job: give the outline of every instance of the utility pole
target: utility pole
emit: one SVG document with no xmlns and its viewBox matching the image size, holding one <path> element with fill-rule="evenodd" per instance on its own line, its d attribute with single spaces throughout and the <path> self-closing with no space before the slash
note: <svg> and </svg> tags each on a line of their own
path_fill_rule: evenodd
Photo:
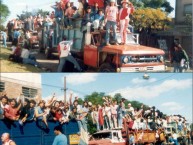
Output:
<svg viewBox="0 0 193 145">
<path fill-rule="evenodd" d="M 0 13 L 0 25 L 1 23 L 1 11 Z M 2 0 L 0 0 L 0 7 L 2 4 Z"/>
<path fill-rule="evenodd" d="M 64 103 L 66 103 L 66 89 L 67 91 L 66 86 L 66 75 L 64 78 Z"/>
</svg>

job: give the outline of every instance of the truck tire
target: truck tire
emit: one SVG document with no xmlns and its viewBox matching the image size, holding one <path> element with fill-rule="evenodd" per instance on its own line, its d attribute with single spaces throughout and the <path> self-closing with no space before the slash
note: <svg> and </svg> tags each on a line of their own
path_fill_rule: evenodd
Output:
<svg viewBox="0 0 193 145">
<path fill-rule="evenodd" d="M 50 49 L 46 48 L 45 51 L 46 58 L 49 59 L 51 58 L 51 53 Z"/>
<path fill-rule="evenodd" d="M 117 69 L 113 66 L 114 65 L 109 63 L 105 63 L 101 65 L 99 69 L 99 72 L 115 72 L 116 70 Z"/>
</svg>

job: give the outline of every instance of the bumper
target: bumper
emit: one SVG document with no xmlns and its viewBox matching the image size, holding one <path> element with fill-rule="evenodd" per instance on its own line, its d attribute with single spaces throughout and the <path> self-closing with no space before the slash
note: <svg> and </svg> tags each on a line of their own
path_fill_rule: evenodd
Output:
<svg viewBox="0 0 193 145">
<path fill-rule="evenodd" d="M 143 67 L 145 66 L 141 67 L 123 67 L 117 68 L 117 72 L 162 72 L 166 71 L 166 69 L 165 65 L 159 65 L 155 66 L 147 66 Z"/>
</svg>

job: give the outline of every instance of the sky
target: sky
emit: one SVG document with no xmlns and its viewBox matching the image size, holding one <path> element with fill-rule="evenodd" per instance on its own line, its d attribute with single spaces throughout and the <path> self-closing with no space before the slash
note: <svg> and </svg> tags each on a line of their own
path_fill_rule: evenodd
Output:
<svg viewBox="0 0 193 145">
<path fill-rule="evenodd" d="M 75 73 L 42 73 L 42 97 L 46 100 L 51 98 L 52 94 L 55 93 L 58 100 L 64 100 L 64 91 L 62 90 L 64 87 L 64 77 L 66 77 L 67 95 L 67 101 L 71 92 L 75 98 L 76 95 L 80 98 L 84 98 L 85 95 L 89 95 L 94 92 L 103 92 L 107 95 L 115 96 L 113 94 L 120 93 L 125 98 L 131 101 L 135 100 L 150 106 L 154 106 L 161 111 L 169 115 L 180 114 L 188 119 L 189 122 L 192 122 L 192 86 L 192 73 L 154 73 L 148 74 L 151 78 L 148 80 L 143 79 L 143 73 L 112 73 L 108 74 L 96 73 L 81 73 L 83 74 Z"/>
<path fill-rule="evenodd" d="M 31 11 L 38 8 L 39 9 L 41 9 L 51 11 L 54 9 L 50 8 L 51 5 L 56 4 L 54 3 L 58 0 L 15 0 L 17 1 L 13 0 L 2 0 L 4 4 L 6 4 L 8 6 L 11 13 L 9 17 L 8 16 L 8 20 L 10 20 L 14 18 L 16 18 L 17 14 L 21 14 L 22 12 L 23 11 L 27 11 L 25 10 Z M 175 0 L 168 0 L 173 8 L 175 8 Z M 171 17 L 175 17 L 175 9 L 170 15 Z M 77 5 L 77 0 L 72 0 L 70 1 L 75 2 L 75 5 Z"/>
</svg>

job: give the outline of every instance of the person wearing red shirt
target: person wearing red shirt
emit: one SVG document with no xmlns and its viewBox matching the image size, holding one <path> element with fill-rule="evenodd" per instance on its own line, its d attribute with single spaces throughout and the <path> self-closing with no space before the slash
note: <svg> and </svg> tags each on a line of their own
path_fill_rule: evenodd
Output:
<svg viewBox="0 0 193 145">
<path fill-rule="evenodd" d="M 122 44 L 126 44 L 127 38 L 127 30 L 129 23 L 129 18 L 130 20 L 129 16 L 132 12 L 133 14 L 134 9 L 133 5 L 130 1 L 129 3 L 129 0 L 124 0 L 121 2 L 123 7 L 120 9 L 119 13 L 120 27 L 120 31 Z M 131 7 L 128 7 L 129 4 Z"/>
<path fill-rule="evenodd" d="M 12 99 L 10 102 L 10 104 L 5 106 L 4 110 L 5 112 L 5 118 L 9 119 L 10 120 L 14 120 L 12 121 L 18 120 L 20 115 L 19 116 L 19 111 L 21 107 L 21 102 L 17 107 L 17 103 L 15 99 Z"/>
</svg>

